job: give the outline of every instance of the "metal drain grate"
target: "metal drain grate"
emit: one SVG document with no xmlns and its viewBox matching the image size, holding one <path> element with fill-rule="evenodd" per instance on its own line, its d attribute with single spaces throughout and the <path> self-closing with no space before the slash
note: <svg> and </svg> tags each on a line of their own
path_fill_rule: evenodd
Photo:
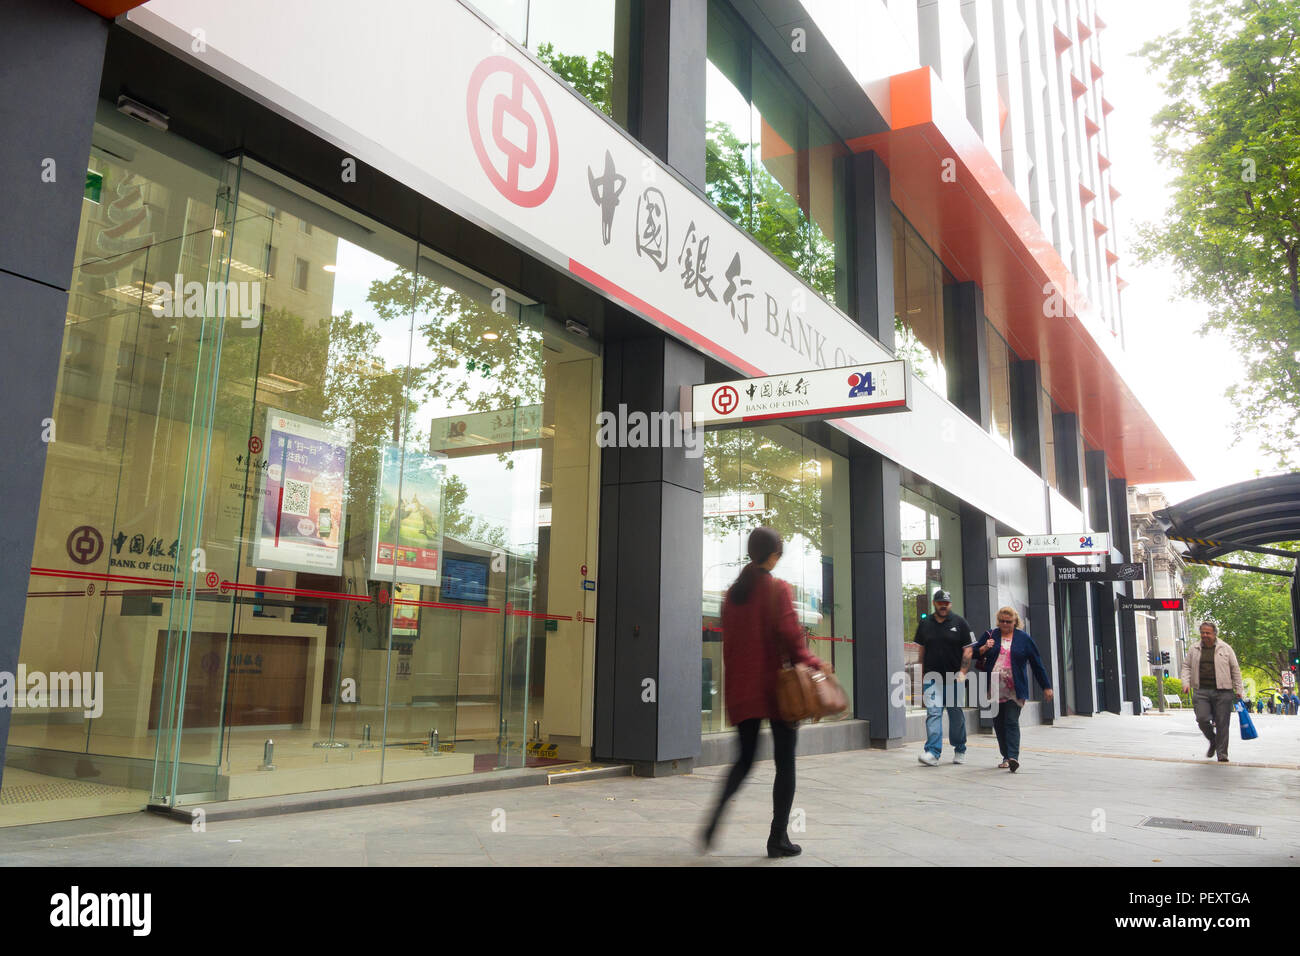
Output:
<svg viewBox="0 0 1300 956">
<path fill-rule="evenodd" d="M 1212 833 L 1253 837 L 1260 837 L 1261 826 L 1209 821 L 1201 821 L 1160 817 L 1148 817 L 1139 826 L 1205 833 Z"/>
</svg>

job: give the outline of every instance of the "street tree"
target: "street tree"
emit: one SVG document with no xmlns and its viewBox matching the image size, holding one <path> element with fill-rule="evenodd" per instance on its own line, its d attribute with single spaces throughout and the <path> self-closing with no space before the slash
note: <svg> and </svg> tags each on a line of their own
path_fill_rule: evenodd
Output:
<svg viewBox="0 0 1300 956">
<path fill-rule="evenodd" d="M 1211 310 L 1203 332 L 1222 331 L 1247 364 L 1246 378 L 1229 386 L 1227 393 L 1240 412 L 1235 425 L 1237 441 L 1252 432 L 1284 468 L 1300 460 L 1300 189 L 1300 0 L 1195 0 L 1187 24 L 1146 44 L 1140 52 L 1163 77 L 1166 104 L 1153 118 L 1156 157 L 1173 168 L 1172 203 L 1163 220 L 1140 229 L 1139 261 L 1170 260 L 1181 273 L 1181 294 L 1206 302 Z"/>
</svg>

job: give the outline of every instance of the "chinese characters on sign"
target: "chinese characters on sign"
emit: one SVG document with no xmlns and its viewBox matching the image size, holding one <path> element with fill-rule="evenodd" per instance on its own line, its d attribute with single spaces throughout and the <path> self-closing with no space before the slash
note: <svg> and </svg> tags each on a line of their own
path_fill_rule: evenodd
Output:
<svg viewBox="0 0 1300 956">
<path fill-rule="evenodd" d="M 909 410 L 911 406 L 909 373 L 904 359 L 870 365 L 799 372 L 744 380 L 694 386 L 691 396 L 692 417 L 694 425 L 721 425 L 777 419 L 807 419 L 846 417 L 872 413 Z"/>
</svg>

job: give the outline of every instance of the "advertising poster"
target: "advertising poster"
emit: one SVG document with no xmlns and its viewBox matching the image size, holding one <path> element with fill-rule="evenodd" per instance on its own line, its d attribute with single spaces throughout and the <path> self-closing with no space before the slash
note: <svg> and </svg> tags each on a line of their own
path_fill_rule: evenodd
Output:
<svg viewBox="0 0 1300 956">
<path fill-rule="evenodd" d="M 342 536 L 345 519 L 345 495 L 349 444 L 346 436 L 321 423 L 274 409 L 268 409 L 264 439 L 264 461 L 260 463 L 260 509 L 253 541 L 253 564 L 258 567 L 314 573 L 341 574 Z"/>
<path fill-rule="evenodd" d="M 442 538 L 442 490 L 444 467 L 436 458 L 415 450 L 408 450 L 404 457 L 398 445 L 387 445 L 381 457 L 370 577 L 375 580 L 434 586 L 440 585 Z"/>
</svg>

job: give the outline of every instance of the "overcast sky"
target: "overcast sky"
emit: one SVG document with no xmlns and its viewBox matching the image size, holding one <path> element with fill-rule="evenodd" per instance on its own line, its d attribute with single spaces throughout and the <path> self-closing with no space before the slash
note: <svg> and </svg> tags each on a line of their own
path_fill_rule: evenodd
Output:
<svg viewBox="0 0 1300 956">
<path fill-rule="evenodd" d="M 1165 102 L 1156 76 L 1147 74 L 1145 60 L 1135 54 L 1146 41 L 1185 24 L 1191 0 L 1098 0 L 1099 14 L 1108 27 L 1101 33 L 1104 74 L 1103 91 L 1115 108 L 1108 118 L 1112 184 L 1123 194 L 1115 203 L 1119 246 L 1119 274 L 1131 284 L 1121 293 L 1128 351 L 1140 376 L 1131 385 L 1198 480 L 1161 486 L 1172 503 L 1238 481 L 1278 471 L 1250 437 L 1233 447 L 1231 425 L 1236 413 L 1223 393 L 1228 385 L 1243 375 L 1243 367 L 1224 337 L 1195 335 L 1207 312 L 1202 303 L 1172 298 L 1178 283 L 1172 267 L 1160 263 L 1139 268 L 1132 254 L 1139 222 L 1160 220 L 1168 205 L 1171 170 L 1158 164 L 1151 145 L 1151 118 Z"/>
</svg>

